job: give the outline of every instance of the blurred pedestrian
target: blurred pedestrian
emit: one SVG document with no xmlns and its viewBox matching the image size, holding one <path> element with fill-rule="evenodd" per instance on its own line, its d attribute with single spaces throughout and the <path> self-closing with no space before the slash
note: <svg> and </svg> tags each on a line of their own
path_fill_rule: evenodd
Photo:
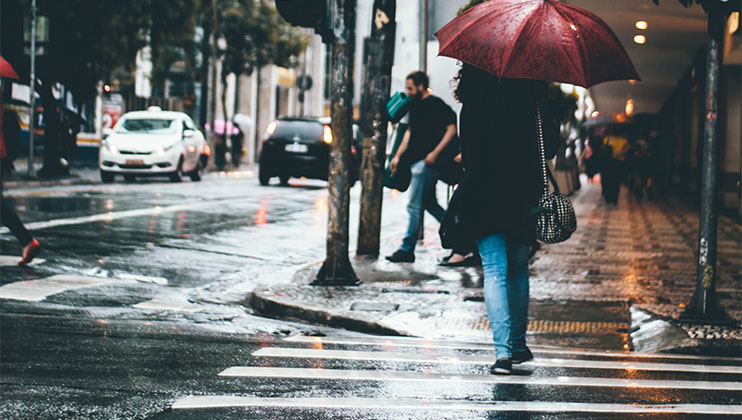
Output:
<svg viewBox="0 0 742 420">
<path fill-rule="evenodd" d="M 600 169 L 602 192 L 605 199 L 606 203 L 613 205 L 617 205 L 618 197 L 620 190 L 621 179 L 623 171 L 622 162 L 618 161 L 615 157 L 614 149 L 610 144 L 606 143 L 601 147 L 600 162 Z"/>
<path fill-rule="evenodd" d="M 39 243 L 25 227 L 13 208 L 8 204 L 7 200 L 3 195 L 4 174 L 0 180 L 0 220 L 4 226 L 6 226 L 19 242 L 23 248 L 22 253 L 22 258 L 17 265 L 28 265 L 40 251 L 41 247 Z M 0 140 L 0 158 L 5 159 L 7 155 L 5 144 L 4 132 Z M 4 169 L 0 173 L 5 174 Z"/>
<path fill-rule="evenodd" d="M 443 258 L 439 265 L 446 267 L 464 267 L 481 265 L 481 259 L 477 250 L 475 241 L 470 237 L 464 236 L 463 239 L 458 236 L 454 236 L 453 240 L 457 243 L 451 245 L 451 254 L 448 256 Z M 462 161 L 462 154 L 460 153 L 454 157 L 453 161 L 461 165 Z M 448 217 L 451 215 L 448 211 L 445 216 Z M 447 223 L 445 218 L 443 223 Z M 451 202 L 449 202 L 449 206 L 451 206 Z"/>
<path fill-rule="evenodd" d="M 407 208 L 409 216 L 408 228 L 401 247 L 391 255 L 386 257 L 390 262 L 415 262 L 414 250 L 420 234 L 423 212 L 427 211 L 441 223 L 446 212 L 437 202 L 435 189 L 438 179 L 438 172 L 435 165 L 440 155 L 457 134 L 457 120 L 455 112 L 441 99 L 433 95 L 429 90 L 429 80 L 427 75 L 419 70 L 408 75 L 405 82 L 407 93 L 413 100 L 409 113 L 409 126 L 397 151 L 390 163 L 390 170 L 395 174 L 400 165 L 409 165 L 412 175 L 409 190 L 409 202 Z"/>
<path fill-rule="evenodd" d="M 554 158 L 558 136 L 558 131 L 545 97 L 547 83 L 531 80 L 500 79 L 471 65 L 462 64 L 455 95 L 462 104 L 460 127 L 465 176 L 455 194 L 460 193 L 460 209 L 462 224 L 476 242 L 484 270 L 484 295 L 496 353 L 496 362 L 489 370 L 494 374 L 510 374 L 512 365 L 530 360 L 534 357 L 526 345 L 529 293 L 529 252 L 536 237 L 536 222 L 530 211 L 537 206 L 544 188 L 541 172 L 536 110 L 539 109 L 543 120 L 546 159 Z"/>
<path fill-rule="evenodd" d="M 233 120 L 231 124 L 232 124 L 232 129 L 230 138 L 231 144 L 231 163 L 233 168 L 235 169 L 239 168 L 242 155 L 243 143 L 244 135 L 242 131 L 238 125 Z"/>
<path fill-rule="evenodd" d="M 2 117 L 3 121 L 2 128 L 3 132 L 2 134 L 5 141 L 5 153 L 0 164 L 3 175 L 9 175 L 14 169 L 13 162 L 17 156 L 20 149 L 20 134 L 21 130 L 19 121 L 16 112 L 12 110 L 4 110 Z"/>
</svg>

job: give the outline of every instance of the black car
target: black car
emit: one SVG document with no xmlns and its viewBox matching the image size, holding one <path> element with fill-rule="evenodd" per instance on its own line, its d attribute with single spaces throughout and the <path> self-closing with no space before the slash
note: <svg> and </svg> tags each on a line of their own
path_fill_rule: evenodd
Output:
<svg viewBox="0 0 742 420">
<path fill-rule="evenodd" d="M 333 137 L 330 118 L 316 117 L 293 118 L 281 117 L 268 125 L 259 160 L 259 181 L 261 185 L 268 185 L 272 177 L 278 176 L 282 185 L 286 185 L 291 177 L 302 177 L 324 180 L 328 180 L 329 155 Z M 351 180 L 352 184 L 358 179 L 361 160 L 361 140 L 359 127 L 353 124 Z"/>
</svg>

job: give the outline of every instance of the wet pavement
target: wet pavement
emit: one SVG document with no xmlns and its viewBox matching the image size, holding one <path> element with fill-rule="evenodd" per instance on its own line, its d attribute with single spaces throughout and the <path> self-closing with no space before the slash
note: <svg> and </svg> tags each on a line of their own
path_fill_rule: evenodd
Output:
<svg viewBox="0 0 742 420">
<path fill-rule="evenodd" d="M 477 268 L 441 269 L 435 264 L 447 252 L 439 248 L 435 223 L 429 222 L 414 265 L 355 259 L 355 265 L 364 285 L 350 289 L 305 287 L 324 252 L 327 206 L 326 183 L 293 179 L 290 187 L 260 187 L 250 168 L 230 174 L 210 174 L 201 182 L 169 183 L 154 179 L 131 184 L 23 185 L 5 191 L 45 249 L 37 263 L 23 269 L 15 265 L 21 248 L 5 230 L 0 230 L 0 377 L 1 385 L 0 419 L 77 418 L 310 418 L 519 418 L 629 418 L 642 412 L 642 418 L 737 418 L 742 415 L 740 358 L 668 355 L 627 352 L 637 341 L 631 332 L 653 333 L 656 323 L 686 299 L 691 276 L 684 272 L 690 245 L 675 238 L 693 235 L 688 229 L 674 231 L 665 221 L 682 225 L 693 213 L 675 204 L 645 204 L 627 200 L 616 210 L 597 205 L 596 190 L 588 188 L 574 197 L 582 225 L 572 248 L 545 247 L 533 263 L 532 305 L 529 341 L 537 358 L 507 378 L 489 375 L 487 368 L 493 361 L 481 299 L 481 273 Z M 374 332 L 425 336 L 429 339 L 372 336 L 318 325 L 320 323 L 366 330 L 364 324 L 346 325 L 325 319 L 307 319 L 285 310 L 267 315 L 294 318 L 281 320 L 259 317 L 248 303 L 263 290 L 294 297 L 294 305 L 324 304 L 323 311 L 355 312 L 359 321 L 388 328 Z M 388 255 L 399 245 L 406 222 L 404 194 L 386 193 L 381 252 Z M 739 318 L 738 296 L 739 255 L 720 248 L 720 290 L 729 313 Z M 636 223 L 638 213 L 649 214 L 643 224 L 666 236 L 652 242 L 635 237 L 622 225 Z M 720 243 L 739 248 L 738 225 L 723 219 Z M 355 245 L 360 187 L 352 189 L 351 251 Z M 685 339 L 694 340 L 680 325 L 670 325 Z"/>
</svg>

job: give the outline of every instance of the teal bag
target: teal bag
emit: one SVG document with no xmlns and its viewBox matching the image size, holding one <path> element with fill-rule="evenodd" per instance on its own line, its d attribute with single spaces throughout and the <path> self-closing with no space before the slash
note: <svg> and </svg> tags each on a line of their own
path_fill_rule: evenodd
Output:
<svg viewBox="0 0 742 420">
<path fill-rule="evenodd" d="M 386 105 L 387 112 L 391 123 L 395 124 L 399 122 L 404 116 L 408 112 L 411 101 L 411 97 L 402 92 L 397 92 L 390 98 Z"/>
<path fill-rule="evenodd" d="M 391 154 L 388 159 L 385 172 L 384 185 L 385 187 L 398 190 L 402 192 L 406 191 L 409 187 L 411 179 L 411 174 L 410 165 L 403 161 L 398 165 L 396 174 L 392 174 L 388 164 L 396 154 L 396 152 L 400 145 L 407 129 L 407 124 L 399 124 L 397 130 Z"/>
</svg>

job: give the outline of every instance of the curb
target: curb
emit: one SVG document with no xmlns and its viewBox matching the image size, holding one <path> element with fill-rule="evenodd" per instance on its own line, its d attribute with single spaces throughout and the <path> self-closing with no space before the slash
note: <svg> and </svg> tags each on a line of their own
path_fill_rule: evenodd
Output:
<svg viewBox="0 0 742 420">
<path fill-rule="evenodd" d="M 726 356 L 739 357 L 742 350 L 742 341 L 733 339 L 725 339 L 717 340 L 692 338 L 685 330 L 678 325 L 676 320 L 660 316 L 646 310 L 631 306 L 631 338 L 634 351 L 641 352 L 687 354 L 710 354 Z"/>
<path fill-rule="evenodd" d="M 375 322 L 351 317 L 334 315 L 328 311 L 313 309 L 291 304 L 275 299 L 267 298 L 267 294 L 273 294 L 273 291 L 267 288 L 260 288 L 253 291 L 243 304 L 251 308 L 259 315 L 274 319 L 314 323 L 330 327 L 370 334 L 392 336 L 410 336 L 409 334 L 381 325 Z"/>
</svg>

